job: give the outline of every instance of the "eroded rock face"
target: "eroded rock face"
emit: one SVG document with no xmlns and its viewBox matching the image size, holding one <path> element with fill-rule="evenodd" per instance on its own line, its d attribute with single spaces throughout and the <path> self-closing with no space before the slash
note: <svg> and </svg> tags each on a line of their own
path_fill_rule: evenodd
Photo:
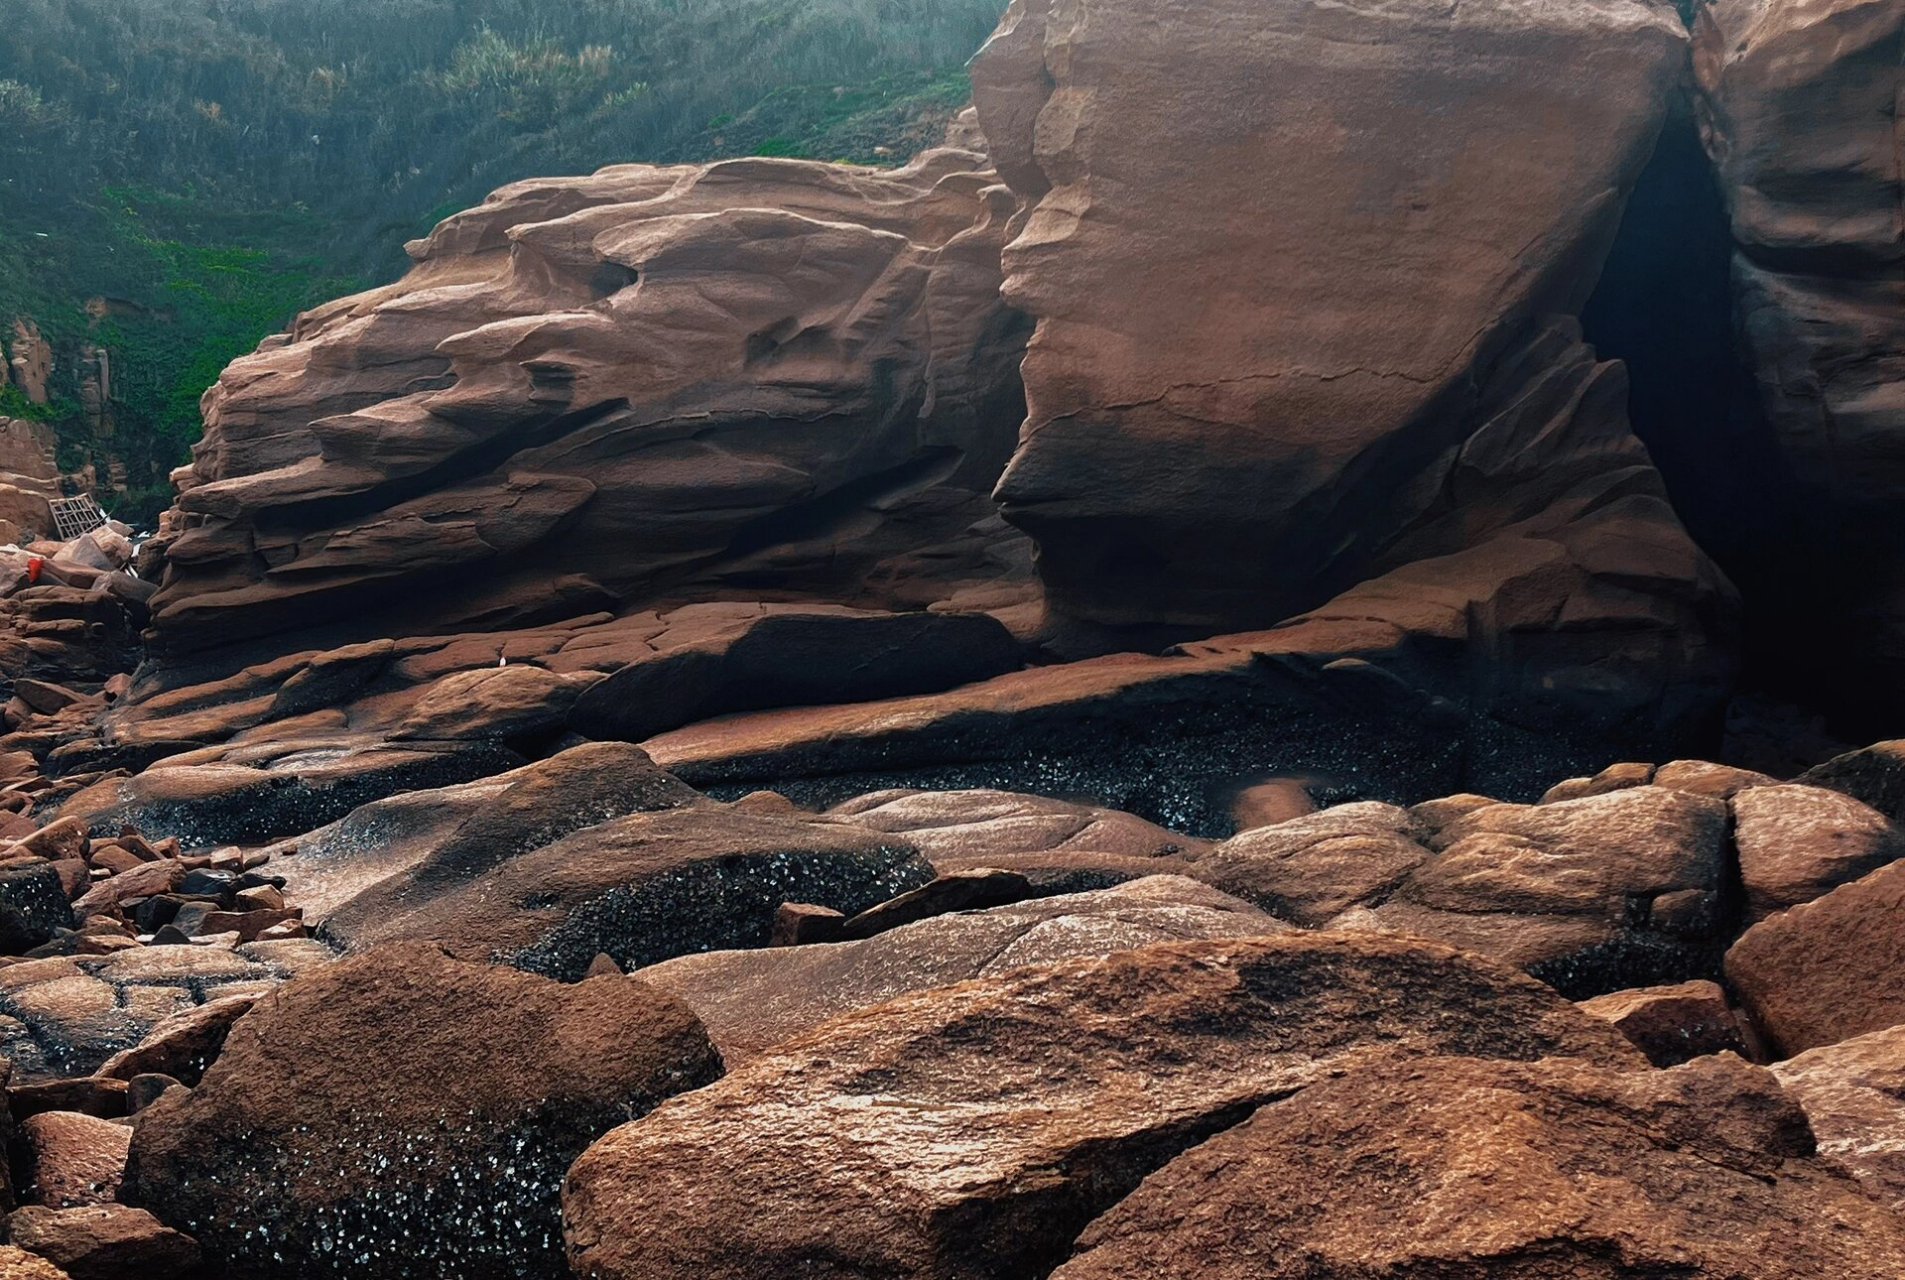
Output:
<svg viewBox="0 0 1905 1280">
<path fill-rule="evenodd" d="M 1623 371 L 1595 360 L 1574 323 L 1626 197 L 1653 144 L 1685 40 L 1667 8 L 1610 0 L 1535 6 L 1196 5 L 1130 0 L 1090 8 L 1020 0 L 975 66 L 975 101 L 1001 172 L 1031 208 L 1006 257 L 1005 297 L 1039 322 L 1024 365 L 1030 417 L 998 492 L 1004 513 L 1038 540 L 1040 572 L 1054 609 L 1077 623 L 1142 633 L 1237 630 L 1313 611 L 1306 621 L 1379 625 L 1494 650 L 1496 684 L 1482 696 L 1510 716 L 1559 719 L 1562 704 L 1605 716 L 1613 702 L 1668 722 L 1688 709 L 1667 705 L 1701 680 L 1723 584 L 1684 534 L 1625 418 Z M 1622 660 L 1590 672 L 1585 654 L 1612 648 Z"/>
<path fill-rule="evenodd" d="M 1905 645 L 1905 573 L 1901 573 L 1901 511 L 1905 501 L 1905 239 L 1900 232 L 1899 190 L 1905 128 L 1896 105 L 1905 81 L 1898 53 L 1905 15 L 1896 4 L 1833 0 L 1798 5 L 1769 0 L 1718 0 L 1699 9 L 1695 56 L 1703 131 L 1732 220 L 1736 309 L 1779 456 L 1785 511 L 1749 513 L 1752 521 L 1778 520 L 1784 552 L 1766 569 L 1781 612 L 1797 620 L 1792 641 L 1831 656 L 1817 675 L 1861 712 L 1896 711 L 1905 697 L 1897 660 Z"/>
<path fill-rule="evenodd" d="M 563 1275 L 556 1235 L 556 1185 L 571 1160 L 599 1135 L 669 1096 L 719 1077 L 721 1062 L 690 1010 L 646 984 L 615 976 L 568 987 L 512 970 L 457 963 L 429 946 L 407 946 L 358 957 L 280 989 L 240 1022 L 196 1090 L 170 1092 L 137 1116 L 124 1197 L 198 1238 L 212 1260 L 236 1272 L 306 1277 L 400 1277 L 428 1270 L 477 1278 Z"/>
<path fill-rule="evenodd" d="M 891 173 L 793 161 L 732 161 L 697 169 L 623 166 L 584 179 L 518 184 L 411 247 L 418 265 L 403 282 L 307 314 L 295 333 L 234 364 L 206 399 L 207 434 L 181 484 L 182 532 L 169 548 L 165 586 L 151 603 L 160 637 L 180 650 L 344 618 L 365 634 L 500 627 L 673 594 L 705 596 L 740 581 L 750 593 L 917 607 L 1024 579 L 1025 557 L 985 500 L 1011 449 L 1021 404 L 1017 368 L 1024 326 L 998 299 L 999 250 L 1011 201 L 978 154 L 947 149 Z"/>
<path fill-rule="evenodd" d="M 570 1264 L 587 1280 L 760 1280 L 797 1274 L 832 1280 L 873 1275 L 959 1280 L 1039 1274 L 1063 1259 L 1079 1229 L 1176 1154 L 1268 1102 L 1363 1062 L 1403 1055 L 1478 1054 L 1528 1060 L 1563 1053 L 1622 1068 L 1645 1062 L 1610 1026 L 1584 1016 L 1545 988 L 1496 965 L 1428 944 L 1351 936 L 1296 935 L 1280 938 L 1175 944 L 1019 971 L 898 999 L 829 1024 L 800 1042 L 601 1140 L 573 1167 L 563 1195 Z"/>
<path fill-rule="evenodd" d="M 1882 1280 L 1905 1266 L 1905 1229 L 1838 1168 L 1817 1158 L 1805 1117 L 1769 1074 L 1729 1057 L 1663 1072 L 1618 1073 L 1576 1062 L 1508 1063 L 1446 1059 L 1357 1074 L 1309 1089 L 1177 1159 L 1084 1233 L 1077 1256 L 1054 1273 L 1054 1280 L 1349 1280 L 1372 1276 L 1553 1277 L 1557 1280 L 1637 1280 L 1666 1275 L 1773 1280 Z"/>
</svg>

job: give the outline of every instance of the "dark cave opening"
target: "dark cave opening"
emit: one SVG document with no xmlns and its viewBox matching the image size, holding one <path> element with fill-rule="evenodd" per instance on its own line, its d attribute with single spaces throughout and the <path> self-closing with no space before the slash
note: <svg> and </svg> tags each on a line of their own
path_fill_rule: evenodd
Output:
<svg viewBox="0 0 1905 1280">
<path fill-rule="evenodd" d="M 1864 741 L 1899 731 L 1894 709 L 1871 703 L 1867 667 L 1846 658 L 1851 649 L 1843 613 L 1845 574 L 1859 567 L 1823 564 L 1807 533 L 1788 462 L 1765 415 L 1736 321 L 1732 285 L 1733 243 L 1723 198 L 1703 148 L 1688 94 L 1677 93 L 1657 147 L 1633 192 L 1601 279 L 1582 315 L 1585 336 L 1604 358 L 1623 360 L 1630 376 L 1630 420 L 1661 472 L 1674 505 L 1693 537 L 1733 580 L 1743 598 L 1741 691 L 1744 704 L 1779 704 L 1825 720 L 1832 738 Z"/>
</svg>

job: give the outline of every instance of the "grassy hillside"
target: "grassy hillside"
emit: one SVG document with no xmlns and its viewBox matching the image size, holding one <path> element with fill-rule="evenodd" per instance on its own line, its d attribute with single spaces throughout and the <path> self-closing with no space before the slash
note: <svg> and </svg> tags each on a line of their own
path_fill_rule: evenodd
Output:
<svg viewBox="0 0 1905 1280">
<path fill-rule="evenodd" d="M 133 505 L 149 512 L 164 502 L 163 473 L 183 459 L 198 430 L 196 399 L 224 364 L 307 305 L 399 271 L 402 242 L 506 181 L 633 160 L 669 161 L 751 153 L 896 163 L 938 135 L 968 93 L 961 67 L 995 22 L 1005 0 L 393 0 L 8 0 L 7 39 L 0 42 L 0 341 L 15 315 L 31 316 L 61 351 L 53 405 L 29 409 L 8 393 L 0 413 L 28 413 L 59 424 L 69 461 L 110 450 L 132 473 Z M 87 341 L 113 351 L 116 438 L 97 443 L 76 412 L 73 354 Z"/>
</svg>

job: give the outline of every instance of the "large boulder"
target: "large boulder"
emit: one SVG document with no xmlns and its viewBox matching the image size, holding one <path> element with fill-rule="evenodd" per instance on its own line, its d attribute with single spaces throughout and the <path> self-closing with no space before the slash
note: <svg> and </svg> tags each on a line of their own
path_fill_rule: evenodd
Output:
<svg viewBox="0 0 1905 1280">
<path fill-rule="evenodd" d="M 1905 84 L 1897 48 L 1905 35 L 1905 10 L 1869 0 L 1716 0 L 1697 9 L 1695 64 L 1704 137 L 1731 219 L 1736 314 L 1776 453 L 1766 464 L 1777 500 L 1739 513 L 1738 522 L 1765 530 L 1763 563 L 1752 567 L 1770 601 L 1768 623 L 1781 626 L 1782 655 L 1862 714 L 1895 713 L 1905 699 L 1898 658 L 1905 641 L 1905 441 L 1905 242 L 1899 235 L 1900 144 L 1897 102 Z"/>
<path fill-rule="evenodd" d="M 1160 942 L 1289 933 L 1291 927 L 1229 896 L 1177 875 L 1145 877 L 1116 887 L 927 919 L 860 941 L 768 950 L 726 951 L 680 957 L 636 972 L 635 976 L 681 998 L 697 1013 L 730 1069 L 834 1017 L 908 993 L 996 975 L 1017 967 L 1133 949 Z"/>
<path fill-rule="evenodd" d="M 1532 6 L 1501 0 L 1448 7 L 1121 0 L 1083 12 L 1048 0 L 1018 0 L 974 68 L 975 102 L 1001 173 L 1029 207 L 1005 255 L 1005 297 L 1038 321 L 1024 364 L 1029 419 L 997 493 L 1005 516 L 1033 535 L 1052 608 L 1083 631 L 1198 634 L 1304 619 L 1340 629 L 1395 627 L 1424 645 L 1487 654 L 1489 686 L 1467 691 L 1496 711 L 1532 721 L 1634 718 L 1667 727 L 1696 711 L 1725 584 L 1687 538 L 1625 416 L 1625 372 L 1595 359 L 1573 320 L 1592 289 L 1625 201 L 1653 147 L 1685 49 L 1684 30 L 1668 8 L 1635 0 L 1582 0 Z"/>
<path fill-rule="evenodd" d="M 1748 788 L 1733 798 L 1734 834 L 1750 920 L 1756 920 L 1814 899 L 1905 856 L 1905 833 L 1883 814 L 1838 791 L 1803 784 Z"/>
<path fill-rule="evenodd" d="M 702 168 L 621 166 L 590 177 L 517 184 L 410 247 L 417 264 L 403 282 L 321 308 L 227 371 L 205 401 L 206 432 L 183 487 L 162 588 L 151 603 L 158 639 L 174 653 L 306 626 L 348 639 L 454 629 L 493 630 L 655 598 L 718 597 L 729 582 L 768 596 L 919 609 L 968 591 L 1020 600 L 1028 560 L 986 499 L 1010 452 L 1022 402 L 1017 366 L 1026 327 L 999 299 L 999 250 L 1012 203 L 978 153 L 942 148 L 894 172 L 785 160 L 731 160 Z"/>
<path fill-rule="evenodd" d="M 1054 1280 L 1360 1280 L 1370 1277 L 1488 1276 L 1593 1280 L 1643 1280 L 1670 1275 L 1735 1280 L 1883 1280 L 1905 1268 L 1905 1228 L 1816 1150 L 1804 1116 L 1767 1072 L 1721 1057 L 1662 1073 L 1621 1073 L 1561 1060 L 1532 1064 L 1443 1060 L 1354 1073 L 1258 1111 L 1252 1119 L 1174 1161 L 1092 1226 Z"/>
<path fill-rule="evenodd" d="M 1725 955 L 1725 974 L 1744 1005 L 1777 1049 L 1788 1055 L 1905 1023 L 1905 864 L 1895 863 L 1815 900 L 1766 919 L 1747 930 Z"/>
<path fill-rule="evenodd" d="M 197 1089 L 170 1091 L 138 1114 L 122 1197 L 198 1238 L 211 1259 L 237 1274 L 371 1279 L 445 1273 L 478 1280 L 564 1275 L 557 1233 L 557 1187 L 568 1164 L 596 1137 L 669 1096 L 719 1077 L 721 1062 L 691 1011 L 666 993 L 619 975 L 567 986 L 513 970 L 462 964 L 427 946 L 406 946 L 351 959 L 280 989 L 240 1022 Z"/>
<path fill-rule="evenodd" d="M 1446 1052 L 1531 1060 L 1562 1053 L 1622 1068 L 1645 1062 L 1611 1027 L 1583 1015 L 1538 984 L 1493 964 L 1427 944 L 1370 937 L 1294 935 L 1280 938 L 1171 944 L 1027 969 L 905 997 L 831 1023 L 775 1054 L 602 1139 L 573 1166 L 563 1197 L 570 1263 L 587 1280 L 722 1280 L 890 1275 L 936 1280 L 1037 1276 L 1064 1259 L 1077 1232 L 1169 1159 L 1266 1103 L 1365 1063 Z"/>
<path fill-rule="evenodd" d="M 1771 1068 L 1782 1084 L 1804 1107 L 1823 1154 L 1839 1159 L 1895 1212 L 1905 1214 L 1905 1028 L 1904 1024 L 1805 1052 Z"/>
</svg>

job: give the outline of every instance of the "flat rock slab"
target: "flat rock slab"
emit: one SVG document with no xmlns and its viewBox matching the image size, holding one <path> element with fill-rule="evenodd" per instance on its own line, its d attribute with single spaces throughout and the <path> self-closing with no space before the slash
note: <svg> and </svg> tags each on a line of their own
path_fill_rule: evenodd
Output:
<svg viewBox="0 0 1905 1280">
<path fill-rule="evenodd" d="M 1278 938 L 1177 943 L 1027 969 L 903 997 L 838 1021 L 712 1087 L 680 1099 L 599 1141 L 572 1169 L 563 1196 L 570 1263 L 587 1280 L 769 1280 L 795 1274 L 973 1280 L 1037 1275 L 1064 1259 L 1078 1231 L 1174 1155 L 1247 1116 L 1252 1109 L 1367 1061 L 1447 1052 L 1533 1059 L 1564 1053 L 1616 1067 L 1643 1068 L 1645 1060 L 1610 1026 L 1583 1015 L 1548 989 L 1504 967 L 1429 944 L 1363 936 L 1294 935 Z"/>
<path fill-rule="evenodd" d="M 1229 896 L 1181 876 L 1153 876 L 1108 889 L 943 916 L 897 928 L 867 940 L 760 951 L 725 951 L 677 958 L 639 971 L 636 976 L 680 997 L 698 1013 L 731 1069 L 837 1016 L 911 992 L 999 974 L 1017 967 L 1106 954 L 1173 940 L 1264 936 L 1290 932 L 1291 927 Z"/>
<path fill-rule="evenodd" d="M 498 862 L 458 860 L 458 846 L 447 842 L 413 867 L 379 882 L 329 914 L 323 932 L 353 951 L 395 940 L 429 940 L 466 959 L 503 962 L 573 982 L 600 954 L 627 970 L 696 951 L 766 945 L 780 904 L 792 901 L 824 906 L 852 915 L 931 881 L 933 870 L 902 837 L 880 835 L 819 818 L 760 816 L 705 803 L 615 818 Z"/>
</svg>

